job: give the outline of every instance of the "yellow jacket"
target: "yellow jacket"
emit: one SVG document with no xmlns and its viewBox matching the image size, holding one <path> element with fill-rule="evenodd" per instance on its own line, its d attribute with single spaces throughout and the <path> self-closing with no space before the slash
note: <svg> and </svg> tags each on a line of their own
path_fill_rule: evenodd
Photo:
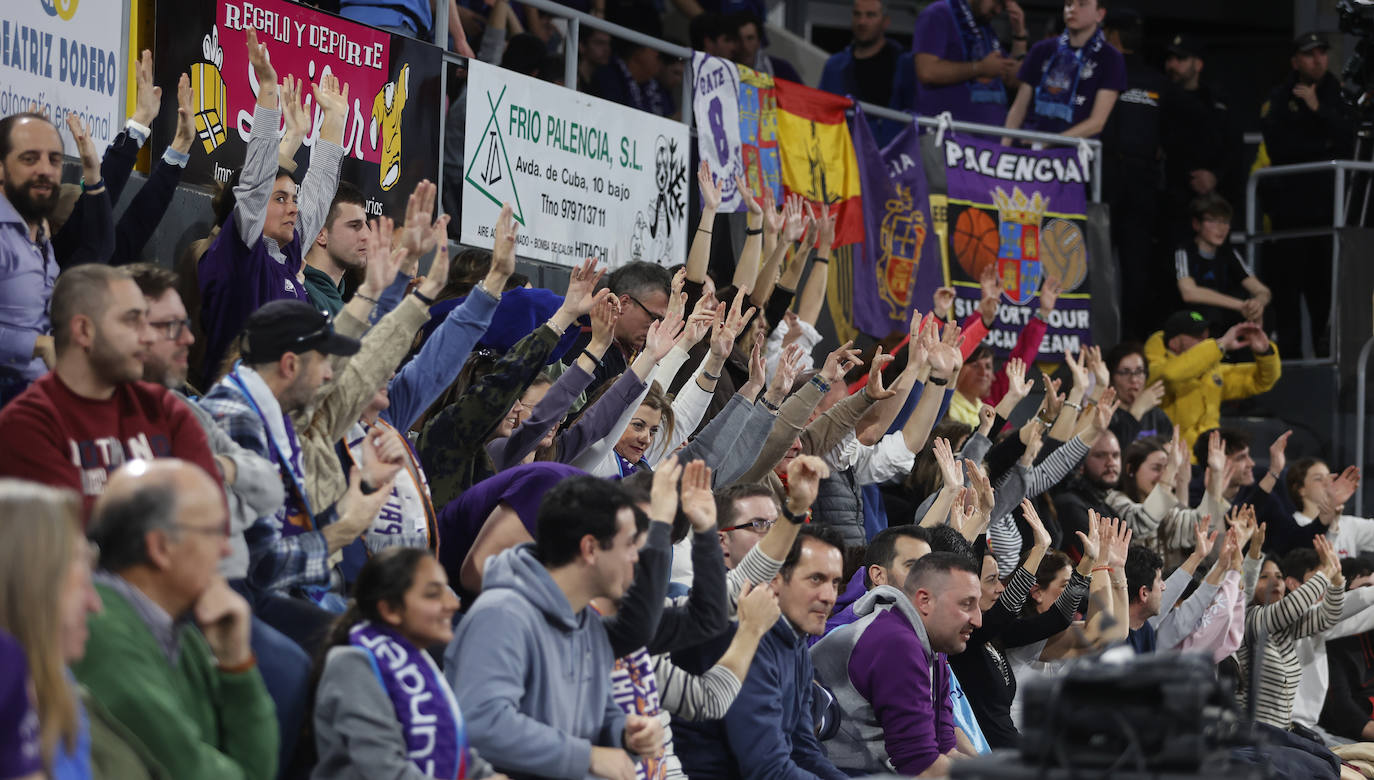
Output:
<svg viewBox="0 0 1374 780">
<path fill-rule="evenodd" d="M 1223 352 L 1214 339 L 1205 339 L 1181 354 L 1173 354 L 1165 347 L 1162 330 L 1150 335 L 1144 349 L 1150 369 L 1147 384 L 1163 379 L 1165 392 L 1161 407 L 1180 430 L 1190 449 L 1200 434 L 1219 426 L 1220 402 L 1254 396 L 1272 388 L 1281 374 L 1281 364 L 1276 346 L 1268 355 L 1260 355 L 1256 362 L 1222 364 Z"/>
</svg>

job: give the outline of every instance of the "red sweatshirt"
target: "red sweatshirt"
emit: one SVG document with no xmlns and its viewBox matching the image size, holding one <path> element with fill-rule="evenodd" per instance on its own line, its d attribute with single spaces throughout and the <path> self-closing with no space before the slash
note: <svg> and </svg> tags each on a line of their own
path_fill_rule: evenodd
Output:
<svg viewBox="0 0 1374 780">
<path fill-rule="evenodd" d="M 222 480 L 201 425 L 188 408 L 168 390 L 153 383 L 137 382 L 120 385 L 109 400 L 93 400 L 76 395 L 51 371 L 0 410 L 0 474 L 75 490 L 83 496 L 83 519 L 88 519 L 94 500 L 102 494 L 109 474 L 129 460 L 173 456 L 201 466 L 218 485 Z"/>
</svg>

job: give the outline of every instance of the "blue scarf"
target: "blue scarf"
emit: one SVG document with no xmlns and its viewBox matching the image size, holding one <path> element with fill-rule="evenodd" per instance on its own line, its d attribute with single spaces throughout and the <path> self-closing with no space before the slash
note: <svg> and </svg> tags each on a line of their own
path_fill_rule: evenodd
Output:
<svg viewBox="0 0 1374 780">
<path fill-rule="evenodd" d="M 656 81 L 652 79 L 642 86 L 636 82 L 623 60 L 616 57 L 613 61 L 626 84 L 629 92 L 632 107 L 660 116 L 666 116 L 671 113 L 669 99 Z"/>
<path fill-rule="evenodd" d="M 959 29 L 960 37 L 963 44 L 966 61 L 971 62 L 979 61 L 994 51 L 1000 51 L 1000 42 L 988 25 L 979 23 L 975 17 L 967 0 L 947 0 Z M 996 78 L 988 79 L 971 79 L 967 82 L 973 103 L 988 103 L 1006 105 L 1006 91 L 1000 80 Z"/>
<path fill-rule="evenodd" d="M 1074 108 L 1084 57 L 1088 54 L 1096 54 L 1105 44 L 1105 36 L 1099 28 L 1082 48 L 1075 49 L 1070 46 L 1069 31 L 1065 30 L 1058 39 L 1058 46 L 1054 55 L 1047 59 L 1042 70 L 1042 77 L 1034 92 L 1033 111 L 1039 116 L 1061 120 L 1072 125 Z"/>
<path fill-rule="evenodd" d="M 637 463 L 632 463 L 618 453 L 614 452 L 617 462 L 619 473 L 619 478 L 624 479 L 632 475 L 641 469 L 651 469 L 646 459 L 642 457 Z"/>
<path fill-rule="evenodd" d="M 363 621 L 349 631 L 349 644 L 367 651 L 375 674 L 391 701 L 405 737 L 408 757 L 427 777 L 448 780 L 467 778 L 468 750 L 464 721 L 451 689 L 430 656 L 388 628 Z"/>
</svg>

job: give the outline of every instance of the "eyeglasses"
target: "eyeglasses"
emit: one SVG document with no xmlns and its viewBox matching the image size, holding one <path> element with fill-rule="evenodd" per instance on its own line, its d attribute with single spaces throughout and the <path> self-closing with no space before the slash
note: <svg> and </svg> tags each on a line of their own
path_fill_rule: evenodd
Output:
<svg viewBox="0 0 1374 780">
<path fill-rule="evenodd" d="M 1148 374 L 1145 368 L 1123 369 L 1118 369 L 1114 372 L 1116 376 L 1127 378 L 1144 377 Z"/>
<path fill-rule="evenodd" d="M 773 527 L 777 520 L 758 517 L 723 529 L 721 531 L 750 530 L 761 533 L 765 533 Z"/>
<path fill-rule="evenodd" d="M 645 313 L 649 315 L 653 321 L 662 321 L 665 315 L 658 314 L 649 309 L 645 304 L 633 296 L 626 294 L 628 298 L 642 309 Z"/>
<path fill-rule="evenodd" d="M 181 319 L 177 320 L 151 321 L 147 323 L 150 327 L 160 330 L 167 340 L 175 341 L 181 336 L 183 332 L 191 327 L 191 321 L 188 319 Z"/>
</svg>

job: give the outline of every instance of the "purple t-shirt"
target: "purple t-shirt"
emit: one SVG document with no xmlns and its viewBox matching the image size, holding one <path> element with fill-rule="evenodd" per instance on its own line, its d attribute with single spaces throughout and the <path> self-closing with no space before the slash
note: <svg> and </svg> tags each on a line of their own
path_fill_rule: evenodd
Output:
<svg viewBox="0 0 1374 780">
<path fill-rule="evenodd" d="M 991 89 L 985 90 L 984 100 L 975 101 L 969 81 L 939 87 L 918 83 L 916 90 L 916 111 L 918 115 L 932 117 L 948 110 L 956 120 L 1000 126 L 1005 124 L 1008 105 L 1003 88 L 1002 102 L 989 102 L 986 97 L 993 94 Z M 946 0 L 940 0 L 929 5 L 919 14 L 915 23 L 912 50 L 915 54 L 929 54 L 952 62 L 969 62 L 979 58 L 970 53 L 952 9 Z M 1001 48 L 988 27 L 984 25 L 987 39 Z M 990 87 L 996 80 L 986 79 L 982 82 Z"/>
<path fill-rule="evenodd" d="M 40 772 L 43 768 L 40 749 L 39 723 L 37 713 L 30 696 L 30 683 L 28 665 L 23 649 L 8 633 L 0 630 L 0 778 L 17 778 Z"/>
<path fill-rule="evenodd" d="M 196 268 L 202 300 L 201 319 L 206 339 L 205 370 L 208 375 L 214 375 L 230 345 L 239 335 L 248 317 L 262 305 L 275 300 L 292 298 L 310 302 L 305 287 L 297 278 L 302 262 L 301 239 L 299 233 L 294 234 L 291 242 L 280 248 L 287 261 L 282 264 L 271 256 L 261 236 L 251 248 L 245 245 L 239 234 L 236 214 L 231 214 Z"/>
<path fill-rule="evenodd" d="M 531 536 L 535 536 L 538 510 L 544 495 L 556 484 L 567 477 L 585 475 L 585 471 L 562 463 L 537 461 L 507 469 L 475 484 L 441 510 L 437 519 L 439 538 L 439 560 L 449 574 L 450 581 L 456 583 L 463 562 L 491 512 L 503 501 L 512 507 Z"/>
<path fill-rule="evenodd" d="M 1022 125 L 1023 129 L 1058 133 L 1086 120 L 1091 115 L 1097 91 L 1105 89 L 1122 93 L 1127 87 L 1124 59 L 1120 52 L 1112 46 L 1104 44 L 1095 48 L 1091 42 L 1083 50 L 1075 91 L 1072 98 L 1072 121 L 1037 113 L 1034 94 Z M 1040 85 L 1059 48 L 1059 37 L 1038 41 L 1029 51 L 1018 73 L 1018 78 L 1034 89 Z M 1057 85 L 1054 89 L 1075 89 L 1071 81 L 1067 86 Z"/>
</svg>

